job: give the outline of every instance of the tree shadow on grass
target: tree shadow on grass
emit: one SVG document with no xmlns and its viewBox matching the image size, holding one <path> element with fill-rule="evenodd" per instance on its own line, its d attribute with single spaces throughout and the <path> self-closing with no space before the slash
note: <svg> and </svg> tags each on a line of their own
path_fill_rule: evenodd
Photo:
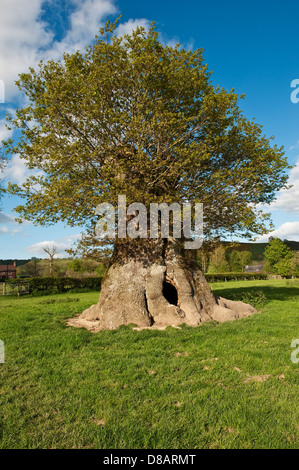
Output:
<svg viewBox="0 0 299 470">
<path fill-rule="evenodd" d="M 270 302 L 274 300 L 285 301 L 298 296 L 298 302 L 299 300 L 299 285 L 296 287 L 290 285 L 290 287 L 286 286 L 281 287 L 269 286 L 253 286 L 232 288 L 226 287 L 228 288 L 214 289 L 213 293 L 219 296 L 229 299 L 229 300 L 240 301 L 251 304 L 257 308 L 261 308 Z"/>
</svg>

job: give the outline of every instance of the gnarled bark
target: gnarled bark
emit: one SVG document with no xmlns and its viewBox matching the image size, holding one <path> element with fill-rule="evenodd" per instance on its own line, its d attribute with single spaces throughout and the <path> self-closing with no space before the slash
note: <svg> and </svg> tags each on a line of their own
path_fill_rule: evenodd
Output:
<svg viewBox="0 0 299 470">
<path fill-rule="evenodd" d="M 196 264 L 186 260 L 178 245 L 169 240 L 152 241 L 146 245 L 135 243 L 116 245 L 112 264 L 102 284 L 99 302 L 86 310 L 78 317 L 69 320 L 68 324 L 77 327 L 85 327 L 94 332 L 104 329 L 116 329 L 122 325 L 134 324 L 139 328 L 164 328 L 168 326 L 176 327 L 182 324 L 196 327 L 202 322 L 214 320 L 218 322 L 223 322 L 251 315 L 256 311 L 253 307 L 242 302 L 235 302 L 218 297 L 213 294 L 203 274 Z"/>
</svg>

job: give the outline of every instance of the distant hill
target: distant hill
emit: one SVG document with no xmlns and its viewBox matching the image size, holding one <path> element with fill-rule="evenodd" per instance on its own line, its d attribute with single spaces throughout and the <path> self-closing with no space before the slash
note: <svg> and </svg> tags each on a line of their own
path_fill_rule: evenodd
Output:
<svg viewBox="0 0 299 470">
<path fill-rule="evenodd" d="M 1 265 L 5 265 L 7 264 L 12 265 L 15 260 L 16 264 L 16 267 L 21 266 L 31 261 L 31 257 L 30 259 L 0 259 L 0 263 Z"/>
<path fill-rule="evenodd" d="M 295 241 L 283 240 L 284 243 L 288 246 L 289 246 L 290 249 L 294 251 L 299 251 L 299 242 Z"/>
<path fill-rule="evenodd" d="M 230 249 L 234 250 L 232 249 L 239 251 L 249 251 L 252 253 L 252 257 L 253 261 L 262 261 L 264 258 L 264 252 L 268 244 L 268 243 L 240 242 L 239 244 L 234 247 Z M 295 251 L 299 251 L 299 242 L 295 241 L 283 240 L 284 242 L 291 250 Z M 230 242 L 223 242 L 224 246 L 230 245 Z"/>
</svg>

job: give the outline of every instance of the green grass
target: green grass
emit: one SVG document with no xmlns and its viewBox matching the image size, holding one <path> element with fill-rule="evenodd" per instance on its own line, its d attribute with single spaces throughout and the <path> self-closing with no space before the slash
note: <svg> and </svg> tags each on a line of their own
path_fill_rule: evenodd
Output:
<svg viewBox="0 0 299 470">
<path fill-rule="evenodd" d="M 263 307 L 261 313 L 248 318 L 224 324 L 208 323 L 196 328 L 184 327 L 180 330 L 169 328 L 164 331 L 134 331 L 129 327 L 93 334 L 85 330 L 66 327 L 66 319 L 80 312 L 98 300 L 98 293 L 67 294 L 42 297 L 0 298 L 0 339 L 4 340 L 6 349 L 6 364 L 0 364 L 0 448 L 190 448 L 298 448 L 299 426 L 298 399 L 299 365 L 291 362 L 291 342 L 299 337 L 299 283 L 288 281 L 249 281 L 214 284 L 213 291 L 227 298 L 254 299 Z"/>
</svg>

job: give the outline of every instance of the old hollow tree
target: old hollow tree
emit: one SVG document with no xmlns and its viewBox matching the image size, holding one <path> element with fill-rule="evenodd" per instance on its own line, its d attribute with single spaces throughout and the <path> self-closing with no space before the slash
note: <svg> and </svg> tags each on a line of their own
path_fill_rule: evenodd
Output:
<svg viewBox="0 0 299 470">
<path fill-rule="evenodd" d="M 247 305 L 215 297 L 193 258 L 191 250 L 185 251 L 183 240 L 172 237 L 146 238 L 117 238 L 99 241 L 93 230 L 99 218 L 94 211 L 103 201 L 117 207 L 119 195 L 125 195 L 127 203 L 140 202 L 148 209 L 151 203 L 202 203 L 204 208 L 204 237 L 232 233 L 248 236 L 265 232 L 265 216 L 258 211 L 258 204 L 271 202 L 280 188 L 285 187 L 287 163 L 282 151 L 263 135 L 260 126 L 244 117 L 238 106 L 239 96 L 211 84 L 211 74 L 203 61 L 202 50 L 187 51 L 180 47 L 163 46 L 153 25 L 148 32 L 139 27 L 130 35 L 117 37 L 114 23 L 108 23 L 85 53 L 65 54 L 62 61 L 48 61 L 20 76 L 18 86 L 27 96 L 28 106 L 18 110 L 10 125 L 19 129 L 17 140 L 4 143 L 9 154 L 19 154 L 30 169 L 37 170 L 22 186 L 10 185 L 9 191 L 24 198 L 24 204 L 16 208 L 20 218 L 44 225 L 62 221 L 70 225 L 81 225 L 87 234 L 80 243 L 89 253 L 101 255 L 104 241 L 113 251 L 108 272 L 103 282 L 99 303 L 91 307 L 71 323 L 92 329 L 115 328 L 122 324 L 135 324 L 139 327 L 160 327 L 185 323 L 194 326 L 211 319 L 223 321 L 251 314 L 255 309 Z"/>
</svg>

